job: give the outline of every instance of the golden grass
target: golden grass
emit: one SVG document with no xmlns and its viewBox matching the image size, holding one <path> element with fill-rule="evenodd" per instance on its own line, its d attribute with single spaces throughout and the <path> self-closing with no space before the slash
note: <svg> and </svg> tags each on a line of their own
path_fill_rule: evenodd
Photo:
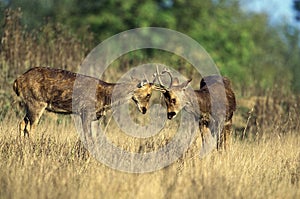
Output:
<svg viewBox="0 0 300 199">
<path fill-rule="evenodd" d="M 17 132 L 17 125 L 18 120 L 14 115 L 10 115 L 1 122 L 0 129 L 0 198 L 127 198 L 255 198 L 300 198 L 300 136 L 298 132 L 291 133 L 281 136 L 266 136 L 261 140 L 255 142 L 247 140 L 233 140 L 230 149 L 226 152 L 214 152 L 202 159 L 198 158 L 201 143 L 198 136 L 186 154 L 176 162 L 165 168 L 152 173 L 136 174 L 126 173 L 112 169 L 95 160 L 83 147 L 73 126 L 68 117 L 62 118 L 61 122 L 44 117 L 39 126 L 36 134 L 32 140 L 20 138 Z M 121 136 L 117 129 L 112 129 L 116 132 L 115 137 L 110 134 L 116 140 Z M 123 148 L 137 144 L 119 142 L 123 144 L 129 144 Z M 143 141 L 138 144 L 145 144 Z M 134 142 L 128 138 L 129 142 Z"/>
<path fill-rule="evenodd" d="M 7 22 L 3 29 L 1 63 L 0 105 L 1 109 L 0 116 L 0 199 L 5 198 L 124 198 L 254 198 L 300 198 L 300 151 L 299 116 L 298 109 L 299 99 L 291 100 L 290 95 L 283 95 L 279 93 L 271 94 L 276 100 L 271 100 L 267 97 L 262 100 L 252 99 L 246 99 L 244 107 L 242 101 L 238 103 L 248 118 L 248 111 L 254 108 L 253 117 L 249 124 L 247 139 L 241 140 L 233 138 L 230 149 L 226 152 L 214 152 L 202 159 L 198 158 L 201 145 L 199 132 L 190 148 L 179 160 L 167 167 L 156 172 L 140 174 L 134 174 L 126 173 L 109 168 L 91 157 L 79 140 L 75 128 L 68 116 L 43 117 L 35 134 L 30 140 L 18 137 L 17 124 L 21 119 L 16 117 L 13 113 L 11 103 L 14 94 L 11 88 L 13 80 L 31 66 L 48 65 L 55 67 L 61 67 L 75 72 L 81 61 L 92 46 L 92 34 L 84 34 L 86 38 L 78 39 L 66 29 L 58 24 L 49 24 L 36 31 L 28 33 L 19 23 L 21 11 L 13 11 L 8 14 Z M 143 153 L 155 150 L 167 143 L 175 135 L 172 126 L 176 121 L 169 121 L 165 129 L 159 134 L 147 139 L 132 138 L 118 130 L 112 122 L 107 133 L 108 138 L 118 146 L 129 151 L 139 152 Z M 121 68 L 125 71 L 134 65 L 130 62 L 139 63 L 138 59 L 130 57 L 122 59 L 107 71 L 105 75 L 105 80 L 112 82 L 122 75 Z M 240 126 L 243 133 L 246 117 L 242 117 L 234 123 Z M 196 78 L 187 69 L 192 67 L 187 67 L 180 71 L 188 77 Z M 136 122 L 150 121 L 148 117 L 140 114 Z M 289 107 L 285 114 L 278 109 L 278 104 Z M 196 87 L 200 82 L 194 81 Z"/>
</svg>

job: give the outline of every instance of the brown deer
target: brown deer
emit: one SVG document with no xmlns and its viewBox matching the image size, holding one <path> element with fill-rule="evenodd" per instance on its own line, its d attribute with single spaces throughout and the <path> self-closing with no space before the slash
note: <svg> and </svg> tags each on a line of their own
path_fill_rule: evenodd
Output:
<svg viewBox="0 0 300 199">
<path fill-rule="evenodd" d="M 25 106 L 26 112 L 24 119 L 20 122 L 19 127 L 20 134 L 29 135 L 34 129 L 38 123 L 41 116 L 45 110 L 57 113 L 70 114 L 77 114 L 81 117 L 82 125 L 84 132 L 90 133 L 91 126 L 91 122 L 100 119 L 105 113 L 109 109 L 113 106 L 124 102 L 130 99 L 132 99 L 138 107 L 139 111 L 145 114 L 148 108 L 149 101 L 152 93 L 153 84 L 145 80 L 141 81 L 134 79 L 128 83 L 108 83 L 93 77 L 83 75 L 60 69 L 56 69 L 47 67 L 36 67 L 29 70 L 15 80 L 13 87 L 15 92 L 22 100 Z M 112 103 L 112 96 L 113 92 L 117 92 L 117 99 Z M 72 95 L 76 79 L 76 94 Z M 72 108 L 72 104 L 76 104 L 76 108 Z M 117 87 L 116 91 L 113 90 Z"/>
<path fill-rule="evenodd" d="M 186 81 L 181 84 L 180 85 L 178 79 L 173 78 L 169 70 L 165 70 L 160 74 L 168 73 L 171 79 L 170 87 L 166 88 L 159 79 L 160 87 L 155 87 L 156 90 L 160 90 L 163 94 L 167 109 L 167 116 L 169 120 L 176 116 L 181 109 L 184 109 L 188 112 L 192 113 L 197 121 L 199 122 L 199 127 L 201 134 L 203 144 L 208 143 L 212 133 L 217 136 L 217 142 L 215 147 L 218 149 L 222 148 L 226 149 L 232 126 L 232 121 L 233 113 L 236 109 L 236 102 L 235 95 L 231 87 L 230 79 L 216 75 L 204 77 L 201 81 L 199 90 L 193 90 L 193 93 L 188 92 L 187 88 L 191 81 L 191 80 Z M 191 98 L 196 97 L 197 106 L 193 106 Z M 218 118 L 221 114 L 225 115 L 225 118 Z M 214 105 L 214 111 L 211 110 Z M 198 106 L 198 109 L 193 108 Z M 222 90 L 224 95 L 222 97 Z M 213 98 L 210 96 L 213 94 Z M 227 99 L 221 99 L 225 97 Z"/>
</svg>

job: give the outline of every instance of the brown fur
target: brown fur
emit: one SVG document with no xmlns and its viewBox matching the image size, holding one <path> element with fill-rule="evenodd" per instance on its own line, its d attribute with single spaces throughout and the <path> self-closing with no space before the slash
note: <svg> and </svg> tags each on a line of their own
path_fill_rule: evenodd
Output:
<svg viewBox="0 0 300 199">
<path fill-rule="evenodd" d="M 223 110 L 220 110 L 222 106 L 222 101 L 221 103 L 219 99 L 223 98 L 221 92 L 225 89 L 225 94 L 226 98 L 225 103 L 226 111 L 224 124 L 220 124 L 216 123 L 214 127 L 214 131 L 218 131 L 218 125 L 224 126 L 218 135 L 219 135 L 217 142 L 217 149 L 223 148 L 226 149 L 228 145 L 228 140 L 231 132 L 232 126 L 232 120 L 233 114 L 236 109 L 236 100 L 235 95 L 232 89 L 230 81 L 228 78 L 215 75 L 216 76 L 208 76 L 202 79 L 200 83 L 200 90 L 195 90 L 199 104 L 200 110 L 203 115 L 208 115 L 211 117 L 216 118 L 221 115 Z M 204 118 L 199 121 L 200 128 L 204 129 L 208 126 L 211 121 L 211 118 Z M 214 113 L 211 112 L 212 103 L 216 108 Z M 211 97 L 213 94 L 214 98 L 212 100 Z M 203 131 L 206 132 L 208 131 Z"/>
<path fill-rule="evenodd" d="M 165 89 L 163 92 L 165 98 L 166 106 L 167 104 L 168 119 L 172 119 L 183 107 L 189 112 L 193 113 L 195 117 L 199 122 L 199 127 L 202 134 L 203 143 L 204 142 L 208 132 L 209 133 L 218 131 L 218 126 L 223 126 L 222 130 L 216 135 L 219 135 L 217 142 L 217 147 L 218 149 L 222 147 L 225 148 L 227 147 L 228 138 L 231 132 L 233 112 L 236 110 L 236 102 L 235 95 L 231 87 L 230 80 L 225 77 L 222 77 L 216 75 L 208 76 L 203 78 L 200 83 L 200 90 L 194 90 L 194 93 L 197 99 L 199 110 L 193 110 L 193 106 L 187 105 L 192 101 L 191 98 L 192 96 L 186 89 L 191 80 L 189 80 L 179 85 L 172 85 L 169 89 Z M 223 107 L 226 107 L 225 121 L 222 125 L 214 121 L 220 121 L 220 116 L 224 114 Z M 222 99 L 225 93 L 226 97 L 225 104 L 223 104 Z M 223 92 L 225 87 L 225 92 L 222 97 L 222 90 Z M 214 111 L 212 111 L 212 104 L 214 108 Z M 210 130 L 208 127 L 214 128 Z M 212 95 L 214 97 L 212 100 Z"/>
<path fill-rule="evenodd" d="M 116 102 L 114 102 L 116 105 L 122 103 L 126 100 L 132 98 L 137 105 L 139 109 L 143 114 L 147 111 L 150 98 L 152 91 L 152 84 L 150 83 L 140 82 L 136 80 L 132 80 L 132 82 L 119 84 L 105 82 L 95 78 L 59 69 L 43 67 L 37 67 L 29 70 L 15 80 L 13 87 L 16 94 L 21 98 L 24 103 L 26 111 L 26 115 L 19 125 L 20 132 L 27 136 L 32 131 L 33 131 L 45 109 L 46 110 L 57 113 L 70 114 L 76 114 L 80 115 L 84 132 L 90 132 L 91 121 L 99 119 L 104 115 L 107 110 L 111 108 L 112 95 L 114 89 L 118 84 L 118 98 Z M 73 99 L 73 88 L 76 78 L 77 80 L 76 91 L 79 94 Z M 77 109 L 72 108 L 72 103 L 76 103 Z"/>
</svg>

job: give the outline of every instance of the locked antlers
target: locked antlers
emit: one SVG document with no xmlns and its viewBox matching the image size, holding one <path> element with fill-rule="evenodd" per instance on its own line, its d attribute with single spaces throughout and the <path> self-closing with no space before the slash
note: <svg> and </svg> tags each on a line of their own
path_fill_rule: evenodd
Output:
<svg viewBox="0 0 300 199">
<path fill-rule="evenodd" d="M 169 69 L 165 68 L 163 70 L 160 74 L 158 68 L 158 65 L 156 65 L 156 71 L 153 75 L 154 79 L 153 78 L 153 83 L 155 87 L 155 89 L 160 91 L 165 92 L 169 90 L 173 84 L 173 77 Z M 170 85 L 167 87 L 165 86 L 160 77 L 166 74 L 167 73 L 169 75 L 170 79 Z M 159 84 L 155 84 L 156 80 L 157 80 Z"/>
</svg>

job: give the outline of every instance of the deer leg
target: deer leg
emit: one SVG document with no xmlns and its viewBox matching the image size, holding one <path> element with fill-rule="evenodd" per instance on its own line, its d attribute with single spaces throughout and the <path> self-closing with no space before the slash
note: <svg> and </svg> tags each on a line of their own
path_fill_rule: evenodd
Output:
<svg viewBox="0 0 300 199">
<path fill-rule="evenodd" d="M 211 131 L 208 127 L 208 123 L 200 120 L 199 125 L 202 141 L 202 147 L 200 153 L 200 157 L 202 157 L 204 156 L 216 148 L 216 144 L 215 139 L 212 135 Z"/>
<path fill-rule="evenodd" d="M 33 134 L 34 131 L 39 121 L 41 116 L 45 109 L 47 105 L 46 103 L 39 103 L 37 104 L 31 105 L 27 104 L 27 112 L 25 117 L 23 121 L 19 124 L 19 128 L 21 133 L 24 133 L 24 136 L 28 136 L 29 138 L 29 134 Z"/>
<path fill-rule="evenodd" d="M 91 130 L 91 124 L 93 120 L 92 114 L 87 111 L 83 111 L 85 112 L 82 112 L 81 116 L 83 132 L 83 136 L 84 142 L 88 145 L 89 143 L 93 143 L 93 140 L 91 134 L 92 133 Z"/>
<path fill-rule="evenodd" d="M 19 126 L 19 135 L 22 136 L 22 134 L 25 138 L 25 136 L 29 137 L 30 125 L 30 123 L 28 117 L 28 107 L 25 103 L 26 113 L 26 114 L 22 121 L 20 122 L 18 128 Z"/>
<path fill-rule="evenodd" d="M 224 123 L 220 122 L 220 123 L 218 122 L 216 129 L 218 133 L 217 134 L 217 148 L 218 152 L 220 149 L 221 151 L 224 145 L 224 141 L 225 129 Z"/>
<path fill-rule="evenodd" d="M 209 128 L 208 127 L 211 122 L 210 119 L 210 115 L 206 113 L 203 113 L 200 118 L 199 124 L 200 134 L 201 132 L 202 143 L 210 142 L 208 141 L 213 137 L 211 129 Z"/>
<path fill-rule="evenodd" d="M 19 133 L 21 137 L 23 134 L 24 138 L 25 136 L 29 137 L 30 125 L 30 123 L 27 115 L 26 115 L 23 120 L 19 123 Z"/>
<path fill-rule="evenodd" d="M 222 129 L 218 138 L 217 147 L 218 150 L 223 150 L 221 149 L 227 150 L 228 146 L 228 144 L 230 137 L 232 124 L 232 120 L 228 120 L 230 121 L 225 122 L 223 126 L 222 127 L 221 125 Z"/>
<path fill-rule="evenodd" d="M 229 121 L 225 123 L 225 127 L 224 138 L 224 149 L 227 150 L 230 143 L 230 139 L 232 127 L 232 120 L 229 120 Z"/>
</svg>

